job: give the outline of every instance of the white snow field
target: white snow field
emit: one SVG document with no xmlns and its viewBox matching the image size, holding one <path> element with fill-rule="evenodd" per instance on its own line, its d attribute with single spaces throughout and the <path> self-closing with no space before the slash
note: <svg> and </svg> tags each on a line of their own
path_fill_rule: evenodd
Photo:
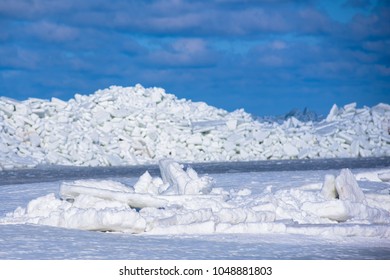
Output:
<svg viewBox="0 0 390 280">
<path fill-rule="evenodd" d="M 255 120 L 243 110 L 230 112 L 210 106 L 203 102 L 194 102 L 176 97 L 160 88 L 145 88 L 140 85 L 134 87 L 125 87 L 113 86 L 90 95 L 76 94 L 74 98 L 66 102 L 55 98 L 44 100 L 31 98 L 23 102 L 0 96 L 0 169 L 9 169 L 31 167 L 41 164 L 74 165 L 83 166 L 111 166 L 156 163 L 161 159 L 168 157 L 187 162 L 260 160 L 271 159 L 294 159 L 348 157 L 390 156 L 390 106 L 386 104 L 379 104 L 373 107 L 356 108 L 356 102 L 342 107 L 334 105 L 325 119 L 319 122 L 302 122 L 292 116 L 282 123 Z"/>
<path fill-rule="evenodd" d="M 83 180 L 1 186 L 0 191 L 0 259 L 6 259 L 390 259 L 390 168 L 376 169 L 307 171 L 255 172 L 228 174 L 199 175 L 190 167 L 184 168 L 173 160 L 165 159 L 160 162 L 161 176 L 152 177 L 147 171 L 140 178 L 120 178 L 101 180 Z"/>
</svg>

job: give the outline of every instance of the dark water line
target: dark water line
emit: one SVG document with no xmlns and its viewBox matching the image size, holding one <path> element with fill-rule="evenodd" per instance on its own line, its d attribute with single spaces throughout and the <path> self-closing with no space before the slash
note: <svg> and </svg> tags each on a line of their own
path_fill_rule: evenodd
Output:
<svg viewBox="0 0 390 280">
<path fill-rule="evenodd" d="M 236 162 L 218 162 L 196 163 L 183 163 L 192 167 L 200 174 L 211 174 L 232 173 L 255 172 L 294 171 L 317 170 L 327 170 L 347 168 L 353 169 L 364 168 L 377 168 L 390 167 L 390 157 L 371 157 L 369 158 L 347 158 L 325 159 L 289 160 L 246 161 Z M 44 182 L 48 182 L 64 180 L 89 179 L 95 179 L 121 177 L 138 177 L 143 174 L 146 170 L 154 176 L 160 175 L 160 173 L 158 165 L 140 165 L 136 166 L 95 167 L 56 166 L 41 166 L 31 169 L 21 169 L 0 171 L 0 185 L 18 184 Z"/>
</svg>

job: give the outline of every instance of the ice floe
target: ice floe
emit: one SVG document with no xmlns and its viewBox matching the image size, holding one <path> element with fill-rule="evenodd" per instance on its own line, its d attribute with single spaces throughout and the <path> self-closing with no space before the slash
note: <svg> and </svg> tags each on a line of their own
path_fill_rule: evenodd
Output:
<svg viewBox="0 0 390 280">
<path fill-rule="evenodd" d="M 161 177 L 153 177 L 146 171 L 132 187 L 113 180 L 81 180 L 62 183 L 58 194 L 49 194 L 30 201 L 26 207 L 20 207 L 0 219 L 1 224 L 21 224 L 28 223 L 89 230 L 110 231 L 144 234 L 208 234 L 231 233 L 294 233 L 312 235 L 339 236 L 370 236 L 390 238 L 390 197 L 389 193 L 365 192 L 360 187 L 356 177 L 349 169 L 343 169 L 338 176 L 326 175 L 323 183 L 315 183 L 294 188 L 273 189 L 272 187 L 266 188 L 261 192 L 254 194 L 248 188 L 230 189 L 215 187 L 214 182 L 208 175 L 200 176 L 192 168 L 181 165 L 171 159 L 162 159 L 160 163 Z M 388 169 L 375 174 L 388 174 Z"/>
<path fill-rule="evenodd" d="M 272 121 L 260 121 L 253 118 L 243 110 L 230 112 L 210 106 L 202 102 L 194 102 L 176 97 L 160 88 L 145 88 L 140 85 L 133 87 L 125 87 L 113 86 L 90 95 L 76 94 L 73 99 L 65 102 L 56 98 L 45 100 L 33 98 L 19 101 L 0 96 L 0 170 L 35 166 L 39 164 L 75 165 L 86 166 L 130 165 L 146 163 L 156 163 L 161 159 L 168 157 L 184 162 L 256 160 L 277 159 L 386 156 L 390 156 L 390 105 L 380 104 L 371 108 L 357 108 L 355 102 L 341 107 L 334 105 L 325 120 L 319 121 L 301 121 L 293 116 L 280 123 Z"/>
</svg>

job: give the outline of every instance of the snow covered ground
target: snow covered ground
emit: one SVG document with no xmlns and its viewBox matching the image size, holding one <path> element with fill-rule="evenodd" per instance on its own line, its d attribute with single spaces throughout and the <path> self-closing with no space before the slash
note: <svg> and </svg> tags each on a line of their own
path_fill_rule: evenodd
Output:
<svg viewBox="0 0 390 280">
<path fill-rule="evenodd" d="M 233 211 L 226 211 L 222 216 L 218 210 L 208 212 L 198 220 L 192 216 L 194 227 L 188 227 L 188 219 L 182 215 L 213 206 L 207 205 L 207 200 L 203 200 L 203 207 L 193 204 L 196 209 L 190 210 L 189 204 L 185 209 L 168 206 L 157 215 L 151 211 L 138 210 L 137 214 L 141 214 L 147 220 L 166 219 L 169 211 L 174 220 L 156 225 L 153 230 L 130 234 L 124 223 L 110 229 L 116 232 L 89 231 L 80 229 L 80 224 L 74 229 L 27 223 L 40 223 L 30 217 L 40 212 L 41 217 L 59 210 L 45 208 L 48 204 L 35 203 L 35 208 L 30 206 L 32 212 L 14 212 L 19 206 L 24 208 L 37 198 L 52 193 L 56 195 L 48 201 L 59 202 L 61 185 L 75 185 L 75 181 L 63 181 L 0 186 L 0 220 L 0 259 L 7 259 L 390 259 L 390 232 L 389 219 L 390 201 L 389 168 L 376 168 L 374 169 L 352 169 L 353 177 L 357 179 L 358 189 L 349 189 L 345 192 L 339 189 L 339 198 L 332 197 L 326 200 L 323 188 L 325 178 L 328 186 L 333 174 L 335 180 L 348 182 L 342 186 L 353 184 L 353 180 L 339 170 L 252 172 L 213 174 L 207 176 L 215 181 L 212 188 L 228 196 L 229 200 L 224 200 Z M 252 221 L 244 221 L 240 209 L 256 209 L 260 212 L 272 212 L 275 217 L 250 214 Z M 138 177 L 105 178 L 111 182 L 119 182 L 126 186 L 134 186 L 139 179 Z M 328 205 L 332 205 L 341 212 L 331 210 L 320 212 Z M 204 224 L 211 221 L 215 224 L 212 231 Z M 363 194 L 365 202 L 359 202 L 360 190 Z M 85 185 L 85 181 L 78 181 L 78 187 Z M 168 230 L 176 225 L 176 232 Z M 264 199 L 272 203 L 265 205 Z M 271 208 L 278 204 L 277 210 Z M 324 218 L 330 213 L 334 216 Z M 221 227 L 223 218 L 225 226 Z"/>
</svg>

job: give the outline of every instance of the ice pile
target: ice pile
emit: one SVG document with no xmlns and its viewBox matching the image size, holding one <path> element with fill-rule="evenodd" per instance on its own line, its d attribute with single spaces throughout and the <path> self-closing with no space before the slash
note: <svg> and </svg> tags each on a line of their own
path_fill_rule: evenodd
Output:
<svg viewBox="0 0 390 280">
<path fill-rule="evenodd" d="M 138 182 L 132 187 L 113 181 L 84 180 L 62 183 L 58 199 L 54 193 L 30 201 L 26 208 L 19 207 L 13 212 L 0 219 L 0 223 L 9 224 L 29 223 L 77 229 L 149 234 L 208 234 L 231 233 L 288 233 L 312 235 L 343 236 L 357 235 L 390 238 L 390 195 L 386 193 L 363 193 L 351 171 L 344 168 L 337 177 L 327 175 L 323 183 L 307 185 L 296 188 L 273 190 L 272 186 L 265 188 L 263 192 L 255 195 L 247 188 L 229 190 L 214 187 L 212 179 L 207 176 L 201 177 L 191 168 L 186 169 L 172 160 L 160 160 L 161 177 L 154 178 L 147 172 L 139 178 Z M 390 175 L 390 169 L 382 177 L 387 179 Z"/>
<path fill-rule="evenodd" d="M 38 164 L 79 165 L 88 166 L 127 165 L 147 163 L 157 163 L 159 159 L 167 157 L 186 162 L 313 158 L 382 156 L 390 156 L 390 138 L 389 133 L 390 105 L 380 104 L 371 108 L 366 107 L 358 109 L 355 103 L 346 105 L 340 108 L 334 105 L 326 119 L 320 122 L 302 122 L 293 116 L 282 123 L 255 120 L 243 110 L 229 112 L 209 106 L 202 102 L 194 102 L 178 98 L 160 88 L 145 88 L 140 85 L 126 88 L 115 86 L 96 92 L 89 96 L 77 94 L 68 103 L 53 97 L 51 101 L 31 98 L 21 102 L 0 96 L 0 169 L 9 169 L 23 167 L 32 167 Z"/>
</svg>

